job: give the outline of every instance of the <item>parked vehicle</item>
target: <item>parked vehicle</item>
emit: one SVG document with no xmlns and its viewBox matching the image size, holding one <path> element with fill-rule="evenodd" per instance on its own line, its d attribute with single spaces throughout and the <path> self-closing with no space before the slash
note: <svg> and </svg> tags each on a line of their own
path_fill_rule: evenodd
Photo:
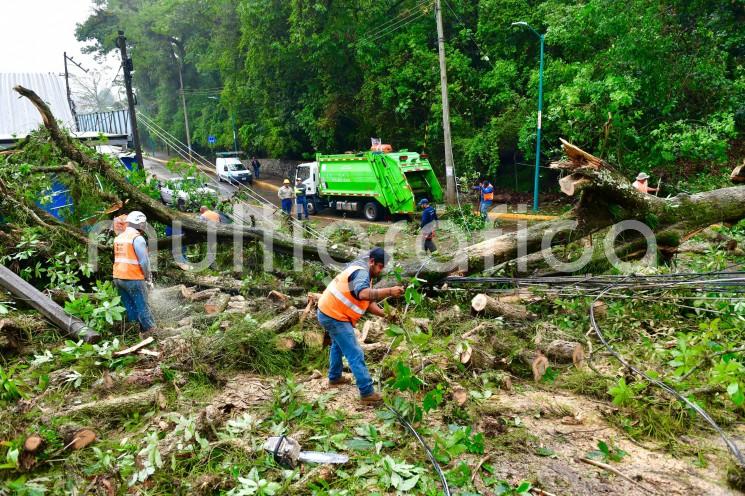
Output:
<svg viewBox="0 0 745 496">
<path fill-rule="evenodd" d="M 181 209 L 189 209 L 202 204 L 207 200 L 212 203 L 217 202 L 219 198 L 217 191 L 209 187 L 202 179 L 194 177 L 188 177 L 168 180 L 165 180 L 160 188 L 161 201 L 168 205 L 177 206 Z"/>
<path fill-rule="evenodd" d="M 238 157 L 239 152 L 225 152 L 217 154 L 216 163 L 216 173 L 220 182 L 225 181 L 234 184 L 242 183 L 245 184 L 252 184 L 253 180 L 253 173 L 245 167 Z"/>
<path fill-rule="evenodd" d="M 373 151 L 355 154 L 317 155 L 315 162 L 301 164 L 297 167 L 296 178 L 300 178 L 306 188 L 309 212 L 314 213 L 324 208 L 332 208 L 340 211 L 362 213 L 367 220 L 375 220 L 386 214 L 410 214 L 415 212 L 417 201 L 425 197 L 435 202 L 442 200 L 443 192 L 426 155 L 401 150 L 389 153 Z"/>
</svg>

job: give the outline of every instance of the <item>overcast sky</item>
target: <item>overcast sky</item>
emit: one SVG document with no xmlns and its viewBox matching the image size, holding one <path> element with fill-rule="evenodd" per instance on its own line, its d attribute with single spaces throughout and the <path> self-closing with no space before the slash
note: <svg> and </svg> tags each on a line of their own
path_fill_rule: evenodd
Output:
<svg viewBox="0 0 745 496">
<path fill-rule="evenodd" d="M 76 24 L 84 21 L 92 11 L 93 5 L 92 0 L 0 0 L 0 9 L 3 21 L 0 26 L 0 72 L 49 72 L 60 73 L 64 71 L 63 60 L 63 51 L 87 68 L 97 70 L 99 66 L 91 56 L 81 54 L 80 50 L 84 45 L 75 39 Z M 69 72 L 78 71 L 77 67 L 71 66 Z"/>
</svg>

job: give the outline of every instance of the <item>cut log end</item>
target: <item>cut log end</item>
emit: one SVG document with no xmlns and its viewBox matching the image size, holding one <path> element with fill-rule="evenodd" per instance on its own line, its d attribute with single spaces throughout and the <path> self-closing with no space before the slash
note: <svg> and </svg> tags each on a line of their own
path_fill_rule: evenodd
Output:
<svg viewBox="0 0 745 496">
<path fill-rule="evenodd" d="M 537 382 L 541 380 L 545 374 L 549 366 L 549 362 L 546 356 L 540 353 L 538 353 L 532 360 L 531 364 L 531 369 L 533 373 L 534 380 Z"/>
<path fill-rule="evenodd" d="M 85 428 L 81 429 L 74 434 L 73 439 L 69 443 L 70 448 L 74 450 L 79 450 L 84 448 L 96 441 L 97 437 L 96 433 L 90 429 Z"/>
<path fill-rule="evenodd" d="M 25 440 L 23 448 L 25 452 L 31 453 L 35 453 L 39 451 L 44 443 L 44 439 L 37 435 L 32 435 Z"/>
</svg>

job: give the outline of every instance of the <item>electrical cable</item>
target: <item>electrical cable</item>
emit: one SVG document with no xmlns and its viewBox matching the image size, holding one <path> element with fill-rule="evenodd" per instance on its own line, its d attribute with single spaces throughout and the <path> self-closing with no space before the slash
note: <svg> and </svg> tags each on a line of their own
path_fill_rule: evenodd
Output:
<svg viewBox="0 0 745 496">
<path fill-rule="evenodd" d="M 435 457 L 430 448 L 415 428 L 404 418 L 402 414 L 387 404 L 383 405 L 396 416 L 398 420 L 416 439 L 424 449 L 427 456 L 432 464 L 440 479 L 444 494 L 447 496 L 451 496 L 450 489 L 446 477 L 443 472 L 441 467 Z M 382 363 L 391 351 L 392 341 L 381 361 L 381 365 L 378 374 L 378 388 L 382 394 Z M 415 274 L 413 278 L 417 278 L 419 274 L 426 264 L 432 259 L 433 255 L 429 255 L 424 261 Z M 409 302 L 407 302 L 403 315 L 405 316 L 409 306 Z"/>
<path fill-rule="evenodd" d="M 254 192 L 252 189 L 245 185 L 238 183 L 237 187 L 239 191 L 243 191 L 252 199 L 273 208 L 276 214 L 278 208 L 273 204 Z M 314 229 L 291 217 L 289 219 L 291 224 L 305 231 L 315 238 L 326 242 L 330 242 L 330 240 Z M 161 127 L 150 118 L 140 112 L 137 113 L 152 125 L 156 127 L 171 138 L 174 141 L 180 144 L 183 150 L 187 150 L 186 146 L 166 130 Z M 214 166 L 211 162 L 197 152 L 191 151 L 192 159 L 196 155 L 198 164 L 205 168 L 211 174 Z M 211 181 L 219 187 L 219 182 L 210 176 Z M 273 219 L 262 216 L 266 220 L 273 224 Z M 177 146 L 171 145 L 175 148 Z"/>
<path fill-rule="evenodd" d="M 736 461 L 740 468 L 745 469 L 745 459 L 735 443 L 733 442 L 703 408 L 682 395 L 675 389 L 660 381 L 651 377 L 631 364 L 613 348 L 603 334 L 597 323 L 595 316 L 595 305 L 592 304 L 589 311 L 590 323 L 592 327 L 599 339 L 606 348 L 620 363 L 635 374 L 641 377 L 646 381 L 662 389 L 682 402 L 704 419 L 719 435 Z M 599 301 L 605 292 L 613 288 L 611 284 L 595 298 L 595 302 Z"/>
<path fill-rule="evenodd" d="M 403 28 L 428 14 L 422 12 L 410 17 L 403 23 L 394 28 L 381 33 L 376 36 L 372 38 L 368 38 L 360 40 L 355 45 L 362 43 L 372 43 L 393 33 Z"/>
<path fill-rule="evenodd" d="M 137 113 L 142 117 L 143 122 L 149 129 L 154 126 L 161 131 L 153 133 L 168 144 L 183 158 L 188 161 L 188 150 L 185 145 L 172 135 L 166 130 L 159 126 L 150 118 L 140 112 Z M 276 213 L 277 209 L 275 206 L 246 186 L 239 183 L 238 190 L 242 191 L 255 201 L 272 207 Z M 296 226 L 309 233 L 312 237 L 329 242 L 330 240 L 314 229 L 290 217 L 291 223 Z M 207 169 L 211 175 L 213 166 L 207 159 L 196 152 L 191 151 L 191 160 L 195 160 L 199 166 Z M 261 215 L 264 220 L 273 223 L 274 219 Z M 219 187 L 219 182 L 212 177 L 208 176 L 212 182 Z M 164 137 L 164 134 L 170 137 L 170 140 Z M 240 203 L 245 204 L 245 202 Z"/>
<path fill-rule="evenodd" d="M 420 2 L 411 8 L 405 9 L 396 16 L 393 17 L 387 21 L 376 27 L 369 29 L 364 33 L 362 34 L 361 38 L 366 38 L 377 30 L 384 29 L 386 26 L 396 22 L 399 18 L 405 17 L 409 15 L 415 10 L 429 3 L 430 0 L 421 0 Z"/>
</svg>

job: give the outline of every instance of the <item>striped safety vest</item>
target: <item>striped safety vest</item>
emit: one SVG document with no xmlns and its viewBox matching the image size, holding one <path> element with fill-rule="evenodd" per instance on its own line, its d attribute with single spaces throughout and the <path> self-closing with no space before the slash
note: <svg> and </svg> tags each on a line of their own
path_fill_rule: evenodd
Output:
<svg viewBox="0 0 745 496">
<path fill-rule="evenodd" d="M 493 189 L 489 192 L 484 192 L 486 191 L 482 190 L 482 200 L 485 201 L 493 201 L 494 196 Z"/>
<path fill-rule="evenodd" d="M 319 310 L 327 316 L 339 321 L 349 321 L 354 326 L 359 319 L 363 316 L 370 304 L 370 301 L 360 300 L 354 297 L 350 291 L 349 282 L 350 275 L 358 270 L 368 270 L 357 265 L 354 265 L 349 267 L 336 276 L 326 289 L 319 300 L 318 305 Z"/>
<path fill-rule="evenodd" d="M 207 210 L 203 213 L 202 213 L 200 217 L 204 220 L 210 222 L 216 223 L 220 223 L 221 221 L 220 215 L 217 212 L 209 210 Z"/>
<path fill-rule="evenodd" d="M 140 234 L 137 230 L 131 227 L 127 227 L 125 231 L 117 236 L 114 241 L 114 254 L 113 277 L 117 279 L 130 280 L 144 280 L 145 276 L 138 259 L 133 245 L 134 241 Z"/>
</svg>

